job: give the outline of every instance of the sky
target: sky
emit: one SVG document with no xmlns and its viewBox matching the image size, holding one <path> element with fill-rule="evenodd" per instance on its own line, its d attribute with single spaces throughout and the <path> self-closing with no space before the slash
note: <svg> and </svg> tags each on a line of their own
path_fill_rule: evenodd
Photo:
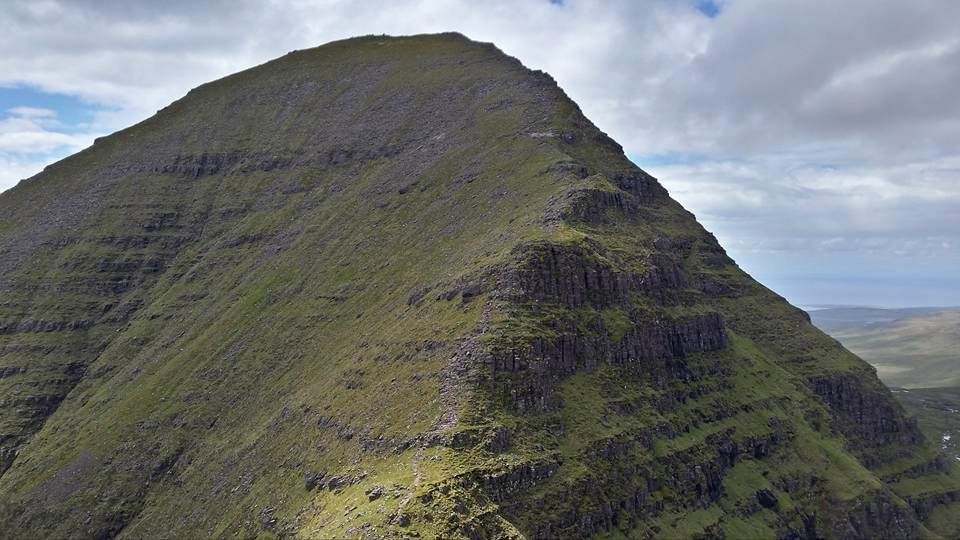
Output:
<svg viewBox="0 0 960 540">
<path fill-rule="evenodd" d="M 630 159 L 652 174 L 716 236 L 739 264 L 766 285 L 798 305 L 847 304 L 882 306 L 960 305 L 960 13 L 960 2 L 949 0 L 499 0 L 266 1 L 4 0 L 0 21 L 0 191 L 40 171 L 45 165 L 88 146 L 94 138 L 140 121 L 202 83 L 301 49 L 356 35 L 458 31 L 475 40 L 492 42 L 531 68 L 549 71 L 592 121 L 622 144 Z"/>
</svg>

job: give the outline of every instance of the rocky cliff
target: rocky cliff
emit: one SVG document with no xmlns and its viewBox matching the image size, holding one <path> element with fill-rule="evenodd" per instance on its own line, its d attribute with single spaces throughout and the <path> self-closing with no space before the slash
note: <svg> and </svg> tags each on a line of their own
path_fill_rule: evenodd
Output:
<svg viewBox="0 0 960 540">
<path fill-rule="evenodd" d="M 806 316 L 742 272 L 712 237 L 650 176 L 629 162 L 618 145 L 589 122 L 547 74 L 530 71 L 494 47 L 451 34 L 402 38 L 363 37 L 298 52 L 195 89 L 148 120 L 106 138 L 0 195 L 0 536 L 10 537 L 523 537 L 911 538 L 955 535 L 960 499 L 960 472 L 927 443 L 868 366 L 810 325 Z"/>
</svg>

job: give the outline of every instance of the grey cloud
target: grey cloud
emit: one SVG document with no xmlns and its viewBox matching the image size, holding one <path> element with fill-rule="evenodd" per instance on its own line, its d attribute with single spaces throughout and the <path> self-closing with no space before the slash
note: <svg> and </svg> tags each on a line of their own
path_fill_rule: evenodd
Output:
<svg viewBox="0 0 960 540">
<path fill-rule="evenodd" d="M 925 152 L 929 144 L 948 149 L 948 138 L 960 106 L 951 89 L 960 81 L 959 42 L 955 22 L 960 19 L 960 4 L 951 1 L 877 2 L 872 0 L 828 1 L 740 1 L 731 3 L 709 31 L 709 44 L 704 52 L 665 83 L 663 102 L 670 107 L 670 117 L 686 130 L 706 131 L 706 136 L 696 135 L 691 139 L 708 150 L 734 154 L 763 152 L 813 140 L 822 143 L 858 141 L 861 155 L 873 157 L 894 154 L 908 158 Z M 903 135 L 919 142 L 906 151 Z M 925 140 L 916 138 L 917 130 L 930 129 Z M 670 120 L 664 118 L 660 128 L 669 129 Z"/>
</svg>

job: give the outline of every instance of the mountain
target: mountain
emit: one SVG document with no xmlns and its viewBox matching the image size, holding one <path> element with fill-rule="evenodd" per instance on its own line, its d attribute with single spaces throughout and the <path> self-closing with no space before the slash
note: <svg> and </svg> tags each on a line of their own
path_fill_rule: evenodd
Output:
<svg viewBox="0 0 960 540">
<path fill-rule="evenodd" d="M 889 309 L 846 307 L 834 307 L 810 311 L 814 324 L 840 341 L 846 347 L 876 367 L 880 378 L 890 386 L 913 388 L 940 387 L 960 387 L 960 308 L 919 308 Z"/>
<path fill-rule="evenodd" d="M 894 538 L 950 536 L 960 503 L 960 473 L 922 435 L 868 365 L 810 324 L 807 315 L 741 272 L 711 235 L 651 177 L 626 159 L 620 146 L 590 123 L 547 74 L 530 70 L 490 45 L 446 34 L 400 38 L 365 36 L 299 52 L 199 87 L 142 123 L 107 137 L 0 195 L 0 532 L 22 538 L 393 537 L 547 538 L 564 537 Z"/>
</svg>

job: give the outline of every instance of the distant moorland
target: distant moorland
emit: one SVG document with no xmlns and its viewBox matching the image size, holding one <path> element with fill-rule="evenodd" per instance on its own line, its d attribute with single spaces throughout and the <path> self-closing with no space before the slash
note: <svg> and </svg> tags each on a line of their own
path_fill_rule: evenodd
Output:
<svg viewBox="0 0 960 540">
<path fill-rule="evenodd" d="M 861 307 L 833 306 L 808 310 L 814 324 L 840 341 L 848 348 L 876 367 L 881 380 L 893 389 L 895 396 L 912 416 L 916 417 L 926 436 L 938 444 L 954 460 L 960 461 L 960 308 L 922 308 L 884 309 Z"/>
<path fill-rule="evenodd" d="M 809 311 L 815 325 L 837 339 L 846 347 L 876 367 L 881 380 L 890 387 L 914 388 L 953 387 L 960 386 L 960 308 L 925 308 L 883 309 L 859 307 L 831 307 Z"/>
</svg>

